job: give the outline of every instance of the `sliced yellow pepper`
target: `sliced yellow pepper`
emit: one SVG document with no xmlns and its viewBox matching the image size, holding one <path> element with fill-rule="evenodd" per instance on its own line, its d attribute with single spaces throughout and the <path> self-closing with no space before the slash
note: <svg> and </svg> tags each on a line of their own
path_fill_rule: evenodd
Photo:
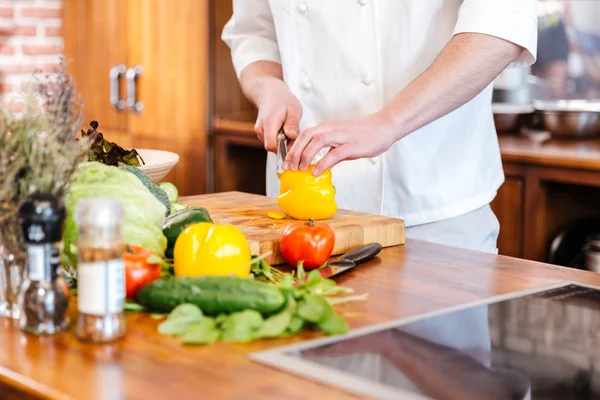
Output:
<svg viewBox="0 0 600 400">
<path fill-rule="evenodd" d="M 251 251 L 248 242 L 240 228 L 230 225 L 217 225 L 207 222 L 189 225 L 177 238 L 174 249 L 174 272 L 177 277 L 190 276 L 221 275 L 233 275 L 243 278 L 248 278 L 251 268 Z"/>
<path fill-rule="evenodd" d="M 337 205 L 335 201 L 335 189 L 332 183 L 332 172 L 328 169 L 319 176 L 313 176 L 312 171 L 315 165 L 311 165 L 307 171 L 295 170 L 297 171 L 287 170 L 280 175 L 280 194 L 277 199 L 277 202 L 282 211 L 290 217 L 301 220 L 321 220 L 333 217 L 337 211 Z"/>
</svg>

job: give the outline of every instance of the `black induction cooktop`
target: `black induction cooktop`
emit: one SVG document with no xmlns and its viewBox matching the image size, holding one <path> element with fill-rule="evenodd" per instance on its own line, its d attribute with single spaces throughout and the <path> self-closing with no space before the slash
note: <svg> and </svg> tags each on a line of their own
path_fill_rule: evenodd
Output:
<svg viewBox="0 0 600 400">
<path fill-rule="evenodd" d="M 373 398 L 394 399 L 426 398 L 447 399 L 600 399 L 600 289 L 574 284 L 566 283 L 540 290 L 516 293 L 412 319 L 402 320 L 354 331 L 344 336 L 321 339 L 252 355 L 254 360 L 340 388 Z"/>
</svg>

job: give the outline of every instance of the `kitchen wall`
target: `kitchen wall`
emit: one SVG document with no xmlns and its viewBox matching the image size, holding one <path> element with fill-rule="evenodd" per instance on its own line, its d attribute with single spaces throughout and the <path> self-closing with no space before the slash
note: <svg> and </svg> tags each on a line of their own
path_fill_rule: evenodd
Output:
<svg viewBox="0 0 600 400">
<path fill-rule="evenodd" d="M 62 0 L 0 0 L 0 99 L 2 107 L 10 107 L 18 110 L 22 108 L 23 104 L 19 94 L 24 88 L 27 81 L 31 80 L 31 75 L 37 67 L 49 73 L 58 65 L 63 43 L 61 32 L 62 21 L 61 14 Z"/>
</svg>

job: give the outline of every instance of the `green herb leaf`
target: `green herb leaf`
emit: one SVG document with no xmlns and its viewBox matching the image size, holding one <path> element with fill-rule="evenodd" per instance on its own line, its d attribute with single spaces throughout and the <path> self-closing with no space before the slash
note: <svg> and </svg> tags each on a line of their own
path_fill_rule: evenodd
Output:
<svg viewBox="0 0 600 400">
<path fill-rule="evenodd" d="M 192 323 L 201 321 L 204 317 L 201 310 L 196 306 L 192 304 L 181 304 L 171 311 L 167 319 L 158 326 L 158 332 L 161 334 L 177 336 L 181 335 L 184 333 L 187 326 Z"/>
<path fill-rule="evenodd" d="M 350 329 L 350 328 L 347 322 L 344 318 L 337 314 L 331 313 L 328 318 L 321 322 L 319 326 L 324 333 L 328 335 L 335 335 L 347 333 Z"/>
<path fill-rule="evenodd" d="M 298 315 L 308 322 L 319 323 L 327 319 L 333 311 L 331 305 L 323 297 L 312 294 L 306 294 L 300 302 L 298 308 Z"/>
<path fill-rule="evenodd" d="M 219 337 L 220 333 L 217 327 L 217 325 L 214 319 L 207 317 L 200 321 L 191 323 L 186 327 L 181 339 L 181 344 L 207 344 L 214 343 Z"/>
<path fill-rule="evenodd" d="M 270 317 L 265 320 L 261 327 L 255 335 L 255 338 L 272 338 L 277 337 L 283 334 L 289 326 L 292 319 L 292 312 L 288 309 L 286 309 L 281 312 Z"/>
<path fill-rule="evenodd" d="M 151 315 L 150 313 L 150 318 L 153 319 L 158 320 L 166 318 L 168 316 L 167 314 L 157 313 L 152 313 Z"/>
<path fill-rule="evenodd" d="M 247 342 L 253 339 L 256 331 L 260 329 L 263 323 L 263 319 L 260 313 L 254 310 L 243 310 L 245 311 L 230 314 L 222 323 L 222 333 L 221 337 L 223 341 L 232 342 Z"/>
<path fill-rule="evenodd" d="M 289 326 L 287 327 L 286 334 L 292 335 L 297 333 L 301 331 L 303 329 L 305 321 L 300 316 L 296 315 L 294 315 L 291 320 Z"/>
<path fill-rule="evenodd" d="M 176 306 L 167 317 L 168 320 L 191 320 L 198 321 L 203 318 L 203 314 L 199 307 L 193 304 L 186 303 Z"/>
<path fill-rule="evenodd" d="M 297 278 L 300 282 L 304 282 L 306 274 L 303 266 L 304 261 L 299 261 L 297 265 Z"/>
<path fill-rule="evenodd" d="M 127 299 L 124 305 L 124 310 L 128 312 L 142 312 L 146 310 L 145 307 L 137 303 Z"/>
</svg>

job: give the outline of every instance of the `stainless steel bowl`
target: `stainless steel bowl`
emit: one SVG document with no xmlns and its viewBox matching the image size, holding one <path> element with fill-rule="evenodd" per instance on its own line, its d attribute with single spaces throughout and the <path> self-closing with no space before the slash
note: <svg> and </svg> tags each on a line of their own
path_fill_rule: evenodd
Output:
<svg viewBox="0 0 600 400">
<path fill-rule="evenodd" d="M 529 105 L 524 105 L 504 103 L 494 103 L 492 106 L 494 120 L 497 132 L 502 133 L 518 132 L 521 128 L 530 124 L 533 114 L 533 108 Z"/>
<path fill-rule="evenodd" d="M 534 102 L 534 107 L 541 116 L 545 127 L 554 137 L 569 138 L 600 136 L 600 101 L 574 100 L 560 100 L 558 101 L 552 101 Z"/>
</svg>

